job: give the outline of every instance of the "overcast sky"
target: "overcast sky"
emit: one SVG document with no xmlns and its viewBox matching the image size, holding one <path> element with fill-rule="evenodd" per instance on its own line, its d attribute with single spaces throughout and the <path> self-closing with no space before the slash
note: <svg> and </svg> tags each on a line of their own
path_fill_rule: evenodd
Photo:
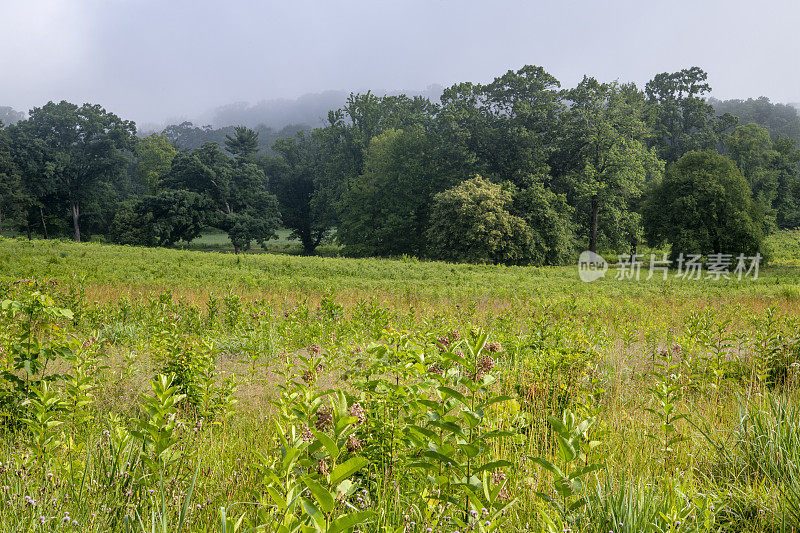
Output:
<svg viewBox="0 0 800 533">
<path fill-rule="evenodd" d="M 461 81 L 485 82 L 502 73 L 529 64 L 541 65 L 567 86 L 574 85 L 586 73 L 604 81 L 616 79 L 643 84 L 656 73 L 697 65 L 708 71 L 714 97 L 726 99 L 765 95 L 778 102 L 800 102 L 800 72 L 796 60 L 800 47 L 800 4 L 795 0 L 762 1 L 728 0 L 661 1 L 637 0 L 526 1 L 494 0 L 319 0 L 0 0 L 0 103 L 23 111 L 51 100 L 97 103 L 136 122 L 160 122 L 178 117 L 193 117 L 226 103 L 298 96 L 330 89 L 345 90 L 420 90 L 431 84 L 447 85 Z"/>
</svg>

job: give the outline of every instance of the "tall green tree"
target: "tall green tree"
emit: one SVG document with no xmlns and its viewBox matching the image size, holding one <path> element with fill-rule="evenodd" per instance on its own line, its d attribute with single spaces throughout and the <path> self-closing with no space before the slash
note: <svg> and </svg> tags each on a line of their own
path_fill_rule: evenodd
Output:
<svg viewBox="0 0 800 533">
<path fill-rule="evenodd" d="M 347 253 L 362 256 L 374 255 L 389 256 L 405 254 L 419 257 L 425 254 L 425 232 L 428 226 L 429 205 L 434 194 L 448 187 L 438 179 L 442 176 L 436 171 L 435 160 L 431 158 L 426 136 L 420 127 L 409 127 L 403 130 L 388 129 L 374 138 L 370 144 L 363 174 L 352 179 L 342 201 L 340 212 L 340 222 L 337 236 Z"/>
<path fill-rule="evenodd" d="M 776 200 L 773 206 L 776 211 L 775 217 L 777 226 L 783 228 L 795 228 L 800 227 L 800 177 L 798 170 L 800 163 L 800 151 L 797 146 L 797 142 L 792 138 L 779 136 L 772 142 L 772 149 L 777 155 L 771 164 L 778 177 L 778 186 Z"/>
<path fill-rule="evenodd" d="M 166 181 L 167 186 L 174 189 L 191 191 L 206 196 L 213 208 L 209 224 L 227 233 L 237 253 L 250 248 L 252 241 L 262 243 L 275 237 L 280 218 L 277 200 L 268 188 L 268 181 L 263 171 L 250 160 L 232 160 L 214 143 L 208 143 L 194 151 L 176 155 Z"/>
<path fill-rule="evenodd" d="M 34 108 L 27 120 L 19 122 L 15 127 L 18 131 L 17 141 L 29 145 L 21 152 L 29 154 L 33 149 L 39 152 L 31 160 L 38 163 L 30 172 L 46 177 L 50 187 L 67 202 L 75 241 L 81 241 L 81 220 L 83 207 L 96 199 L 99 192 L 103 190 L 102 184 L 119 178 L 128 164 L 122 150 L 130 150 L 134 147 L 135 123 L 121 119 L 98 105 L 85 104 L 80 106 L 63 101 L 58 104 L 51 102 L 40 108 Z"/>
<path fill-rule="evenodd" d="M 11 146 L 11 139 L 0 121 L 0 236 L 3 231 L 3 224 L 9 225 L 9 222 L 20 221 L 25 213 L 24 206 L 30 201 L 25 189 L 20 172 L 14 161 Z"/>
<path fill-rule="evenodd" d="M 603 83 L 586 76 L 578 86 L 566 93 L 569 108 L 564 117 L 564 140 L 561 159 L 569 164 L 564 166 L 565 173 L 560 179 L 559 186 L 576 208 L 577 222 L 588 242 L 588 248 L 595 252 L 600 242 L 612 250 L 636 245 L 641 229 L 636 209 L 647 181 L 660 175 L 663 166 L 654 149 L 648 148 L 646 144 L 648 129 L 645 119 L 644 97 L 633 84 Z"/>
<path fill-rule="evenodd" d="M 337 205 L 341 205 L 342 198 L 355 178 L 364 173 L 368 148 L 372 139 L 388 129 L 403 129 L 408 127 L 417 126 L 427 129 L 431 125 L 436 108 L 428 99 L 420 97 L 410 98 L 404 95 L 378 97 L 369 92 L 363 94 L 351 94 L 343 108 L 329 112 L 327 126 L 315 133 L 321 144 L 321 149 L 324 155 L 324 163 L 318 174 L 317 184 L 327 199 Z"/>
<path fill-rule="evenodd" d="M 645 89 L 649 106 L 649 118 L 653 131 L 652 141 L 660 157 L 668 163 L 675 161 L 690 150 L 716 149 L 719 134 L 735 125 L 736 119 L 728 113 L 717 117 L 713 106 L 706 101 L 705 96 L 712 90 L 707 81 L 707 73 L 698 67 L 692 67 L 673 73 L 660 73 L 647 83 Z"/>
<path fill-rule="evenodd" d="M 765 214 L 766 231 L 770 231 L 777 225 L 784 226 L 798 220 L 796 193 L 800 184 L 798 180 L 798 162 L 800 162 L 800 151 L 796 150 L 795 141 L 784 137 L 778 137 L 773 143 L 767 130 L 757 124 L 749 123 L 735 128 L 730 134 L 723 136 L 723 150 L 734 162 L 748 181 L 755 201 Z"/>
<path fill-rule="evenodd" d="M 655 246 L 671 243 L 671 257 L 674 261 L 681 254 L 743 253 L 753 255 L 761 250 L 763 238 L 763 214 L 752 200 L 752 194 L 746 179 L 730 159 L 714 151 L 695 151 L 685 155 L 676 162 L 669 165 L 662 182 L 655 184 L 647 199 L 643 212 L 648 242 Z"/>
<path fill-rule="evenodd" d="M 245 159 L 252 159 L 258 151 L 258 140 L 259 134 L 253 130 L 243 126 L 237 126 L 234 130 L 234 136 L 226 135 L 225 144 L 227 151 L 235 157 Z"/>
<path fill-rule="evenodd" d="M 566 194 L 557 194 L 536 177 L 531 176 L 523 188 L 512 187 L 514 197 L 511 214 L 518 216 L 526 222 L 531 236 L 526 262 L 535 265 L 555 265 L 567 263 L 575 258 L 575 230 L 573 220 L 574 210 L 568 203 Z"/>
<path fill-rule="evenodd" d="M 510 71 L 485 85 L 466 83 L 457 84 L 445 90 L 441 98 L 442 104 L 436 119 L 445 135 L 444 143 L 463 148 L 456 160 L 473 163 L 471 167 L 462 169 L 472 173 L 478 173 L 495 181 L 509 180 L 522 187 L 529 175 L 545 176 L 549 174 L 549 162 L 559 136 L 559 117 L 564 108 L 557 79 L 540 67 L 528 65 L 517 71 Z"/>
<path fill-rule="evenodd" d="M 19 124 L 5 129 L 5 133 L 10 142 L 9 153 L 13 160 L 12 165 L 19 171 L 21 187 L 17 192 L 19 196 L 12 200 L 14 208 L 18 214 L 15 218 L 16 227 L 18 231 L 26 233 L 30 240 L 35 232 L 47 238 L 51 235 L 68 234 L 70 225 L 66 216 L 69 208 L 60 183 L 54 180 L 46 172 L 48 162 L 49 152 L 43 140 L 29 134 L 28 130 Z"/>
<path fill-rule="evenodd" d="M 166 135 L 154 133 L 137 141 L 135 152 L 137 157 L 136 172 L 139 179 L 145 185 L 150 194 L 158 193 L 163 177 L 171 170 L 172 161 L 178 152 Z"/>
<path fill-rule="evenodd" d="M 272 148 L 280 156 L 264 158 L 262 162 L 270 181 L 270 186 L 276 195 L 279 203 L 283 226 L 291 230 L 290 238 L 301 240 L 304 255 L 313 255 L 316 249 L 330 233 L 337 220 L 336 206 L 326 193 L 325 187 L 323 153 L 324 147 L 318 131 L 308 134 L 301 132 L 294 138 L 279 139 Z"/>
</svg>

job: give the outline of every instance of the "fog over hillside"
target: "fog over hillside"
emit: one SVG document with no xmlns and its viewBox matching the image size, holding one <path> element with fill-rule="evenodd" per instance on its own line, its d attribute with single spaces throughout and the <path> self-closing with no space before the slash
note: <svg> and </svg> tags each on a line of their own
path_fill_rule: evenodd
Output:
<svg viewBox="0 0 800 533">
<path fill-rule="evenodd" d="M 698 64 L 707 70 L 715 98 L 723 99 L 768 96 L 773 102 L 797 102 L 798 72 L 788 67 L 796 55 L 796 2 L 777 0 L 758 10 L 744 0 L 656 3 L 621 0 L 612 7 L 603 2 L 526 2 L 502 0 L 491 6 L 477 0 L 337 3 L 304 0 L 292 3 L 239 0 L 223 4 L 206 0 L 158 2 L 154 0 L 116 1 L 11 0 L 0 3 L 0 46 L 9 53 L 0 55 L 0 104 L 23 112 L 52 100 L 99 103 L 112 112 L 143 125 L 188 121 L 218 125 L 248 108 L 264 113 L 264 120 L 277 122 L 318 121 L 332 92 L 419 90 L 434 82 L 446 87 L 464 81 L 488 84 L 498 74 L 530 64 L 543 66 L 565 86 L 575 86 L 587 72 L 601 80 L 632 81 L 641 86 L 656 74 Z M 298 117 L 275 102 L 307 94 L 315 95 L 308 116 Z M 731 38 L 732 28 L 741 36 Z"/>
<path fill-rule="evenodd" d="M 329 110 L 341 108 L 351 91 L 339 90 L 330 90 L 319 93 L 305 94 L 295 99 L 280 98 L 263 100 L 256 103 L 238 102 L 221 106 L 212 111 L 208 120 L 204 122 L 216 127 L 235 125 L 245 125 L 249 127 L 265 126 L 277 129 L 293 124 L 304 124 L 314 128 L 326 124 Z M 390 95 L 405 94 L 409 96 L 423 96 L 437 102 L 444 88 L 440 85 L 434 84 L 422 91 L 416 90 L 371 90 L 376 95 Z"/>
<path fill-rule="evenodd" d="M 148 133 L 162 130 L 169 125 L 191 122 L 197 126 L 211 126 L 215 128 L 224 128 L 228 126 L 243 125 L 252 128 L 266 127 L 275 130 L 279 130 L 289 126 L 301 125 L 307 128 L 316 128 L 326 124 L 329 111 L 337 109 L 344 105 L 351 91 L 347 90 L 328 90 L 318 93 L 306 93 L 294 99 L 287 98 L 264 99 L 254 103 L 242 101 L 221 105 L 197 116 L 187 116 L 167 117 L 160 123 L 151 122 L 138 124 L 140 133 Z M 423 96 L 437 103 L 444 88 L 438 84 L 432 84 L 423 90 L 379 90 L 364 88 L 351 92 L 371 92 L 379 96 L 405 94 L 409 96 Z"/>
</svg>

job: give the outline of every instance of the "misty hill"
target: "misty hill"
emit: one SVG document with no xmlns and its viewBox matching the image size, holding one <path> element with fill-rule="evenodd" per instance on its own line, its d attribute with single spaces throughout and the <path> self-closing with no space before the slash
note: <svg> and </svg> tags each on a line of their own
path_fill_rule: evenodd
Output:
<svg viewBox="0 0 800 533">
<path fill-rule="evenodd" d="M 221 147 L 225 146 L 226 135 L 234 136 L 234 126 L 227 126 L 215 129 L 211 126 L 196 126 L 190 122 L 184 122 L 177 125 L 171 125 L 164 129 L 164 133 L 179 150 L 193 150 L 209 142 L 217 143 Z M 294 137 L 298 131 L 312 129 L 307 125 L 295 124 L 276 129 L 262 125 L 253 128 L 259 135 L 258 140 L 259 150 L 263 153 L 273 154 L 272 146 L 278 138 Z"/>
<path fill-rule="evenodd" d="M 8 106 L 0 106 L 0 122 L 5 125 L 15 124 L 21 120 L 24 120 L 26 116 L 25 113 L 17 111 L 12 108 Z"/>
<path fill-rule="evenodd" d="M 350 91 L 329 90 L 319 93 L 306 94 L 294 99 L 276 99 L 264 100 L 252 105 L 245 102 L 235 103 L 219 107 L 210 114 L 210 124 L 216 127 L 243 125 L 254 129 L 264 126 L 274 129 L 280 129 L 293 124 L 304 124 L 313 128 L 326 125 L 329 110 L 340 109 L 345 104 Z M 410 97 L 422 96 L 438 103 L 444 87 L 438 85 L 429 85 L 424 91 L 403 91 L 399 90 L 371 91 L 377 95 L 395 95 L 404 94 Z"/>
<path fill-rule="evenodd" d="M 217 127 L 237 125 L 243 125 L 254 129 L 260 126 L 279 129 L 291 124 L 306 124 L 312 127 L 318 127 L 324 125 L 330 110 L 340 108 L 345 102 L 349 93 L 342 91 L 326 91 L 321 93 L 303 95 L 296 99 L 279 99 L 265 100 L 252 105 L 245 102 L 234 103 L 219 107 L 213 111 L 210 122 Z"/>
<path fill-rule="evenodd" d="M 785 136 L 800 142 L 800 117 L 794 104 L 783 104 L 770 102 L 769 98 L 763 96 L 755 99 L 751 98 L 745 100 L 735 99 L 722 101 L 711 97 L 708 102 L 713 105 L 717 114 L 730 113 L 739 118 L 739 124 L 755 123 L 767 130 L 773 139 L 779 136 Z"/>
<path fill-rule="evenodd" d="M 208 142 L 214 142 L 223 147 L 226 135 L 234 136 L 234 127 L 244 125 L 256 131 L 259 135 L 259 148 L 262 153 L 272 154 L 272 146 L 277 139 L 296 136 L 297 132 L 325 126 L 329 111 L 341 108 L 346 102 L 350 92 L 329 90 L 321 93 L 306 94 L 294 99 L 277 99 L 265 100 L 253 105 L 242 102 L 219 107 L 210 113 L 211 118 L 202 127 L 188 121 L 166 126 L 163 130 L 167 137 L 181 150 L 193 150 Z M 430 85 L 423 91 L 372 91 L 376 94 L 419 96 L 438 102 L 443 90 L 440 85 Z M 151 126 L 140 127 L 139 135 L 145 135 L 161 129 Z"/>
</svg>

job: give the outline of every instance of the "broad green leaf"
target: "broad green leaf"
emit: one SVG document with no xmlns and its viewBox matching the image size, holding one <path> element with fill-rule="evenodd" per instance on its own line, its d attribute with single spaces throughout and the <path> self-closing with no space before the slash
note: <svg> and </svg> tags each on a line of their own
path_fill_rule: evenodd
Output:
<svg viewBox="0 0 800 533">
<path fill-rule="evenodd" d="M 273 487 L 267 485 L 266 490 L 272 500 L 281 511 L 285 510 L 287 506 L 286 501 Z"/>
<path fill-rule="evenodd" d="M 471 459 L 477 456 L 480 452 L 480 448 L 472 444 L 464 443 L 459 444 L 459 448 Z"/>
<path fill-rule="evenodd" d="M 331 437 L 324 433 L 320 431 L 312 431 L 315 437 L 321 442 L 328 452 L 330 457 L 334 459 L 338 457 L 340 451 L 338 447 Z"/>
<path fill-rule="evenodd" d="M 577 457 L 578 453 L 575 445 L 569 440 L 560 435 L 556 435 L 556 439 L 559 445 L 559 456 L 567 462 L 571 462 Z"/>
<path fill-rule="evenodd" d="M 592 464 L 576 470 L 569 475 L 567 479 L 572 479 L 577 478 L 593 471 L 603 468 L 604 465 L 600 464 Z"/>
<path fill-rule="evenodd" d="M 498 460 L 491 462 L 487 463 L 475 469 L 475 473 L 479 473 L 485 470 L 489 471 L 494 470 L 500 468 L 511 467 L 512 463 L 508 461 L 504 460 Z"/>
<path fill-rule="evenodd" d="M 461 402 L 462 404 L 468 408 L 470 407 L 469 400 L 461 393 L 456 390 L 446 386 L 440 386 L 439 391 L 443 392 L 446 396 L 454 398 Z"/>
<path fill-rule="evenodd" d="M 319 483 L 308 476 L 302 476 L 303 481 L 317 501 L 321 509 L 325 513 L 329 513 L 333 508 L 335 501 L 334 496 L 324 487 Z"/>
<path fill-rule="evenodd" d="M 535 457 L 530 459 L 555 475 L 559 478 L 563 478 L 564 476 L 562 472 L 558 467 L 546 460 L 542 458 Z"/>
<path fill-rule="evenodd" d="M 325 522 L 325 515 L 314 505 L 312 501 L 306 498 L 302 498 L 301 503 L 306 514 L 311 517 L 314 522 L 320 530 L 324 530 Z"/>
<path fill-rule="evenodd" d="M 361 511 L 342 516 L 333 521 L 327 531 L 327 533 L 340 533 L 348 531 L 356 525 L 364 522 L 373 517 L 375 513 L 372 511 Z"/>
<path fill-rule="evenodd" d="M 462 415 L 467 422 L 470 428 L 474 428 L 478 426 L 482 421 L 482 417 L 475 413 L 467 409 L 462 411 Z"/>
<path fill-rule="evenodd" d="M 336 466 L 330 474 L 330 483 L 334 486 L 339 484 L 344 479 L 349 477 L 368 464 L 368 460 L 362 457 L 352 457 L 343 463 Z"/>
</svg>

